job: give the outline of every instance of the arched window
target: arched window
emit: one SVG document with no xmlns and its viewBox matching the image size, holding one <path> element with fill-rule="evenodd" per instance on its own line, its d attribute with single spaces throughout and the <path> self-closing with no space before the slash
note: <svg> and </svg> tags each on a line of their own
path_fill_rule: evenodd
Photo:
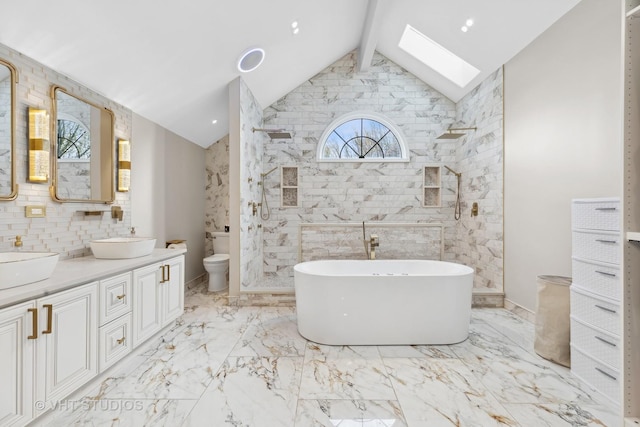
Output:
<svg viewBox="0 0 640 427">
<path fill-rule="evenodd" d="M 409 161 L 408 154 L 402 137 L 398 129 L 387 120 L 379 115 L 370 113 L 350 113 L 339 118 L 330 124 L 323 134 L 318 145 L 317 156 L 317 161 L 338 161 L 361 162 L 373 161 L 377 162 L 386 161 Z"/>
</svg>

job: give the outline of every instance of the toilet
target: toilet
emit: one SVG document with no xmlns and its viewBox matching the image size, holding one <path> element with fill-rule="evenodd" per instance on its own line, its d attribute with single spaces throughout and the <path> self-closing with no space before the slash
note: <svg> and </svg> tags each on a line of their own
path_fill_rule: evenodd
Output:
<svg viewBox="0 0 640 427">
<path fill-rule="evenodd" d="M 208 292 L 217 292 L 227 289 L 228 285 L 229 250 L 229 233 L 223 232 L 213 232 L 213 245 L 214 255 L 204 258 L 203 262 L 205 269 L 208 273 L 209 277 Z"/>
</svg>

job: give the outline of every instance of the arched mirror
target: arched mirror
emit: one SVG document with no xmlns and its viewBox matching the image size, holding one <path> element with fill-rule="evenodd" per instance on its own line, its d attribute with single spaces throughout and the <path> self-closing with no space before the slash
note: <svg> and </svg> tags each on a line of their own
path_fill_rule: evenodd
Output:
<svg viewBox="0 0 640 427">
<path fill-rule="evenodd" d="M 16 154 L 15 147 L 15 94 L 17 79 L 17 73 L 15 69 L 11 64 L 0 59 L 0 200 L 14 200 L 17 196 L 18 192 L 16 180 L 15 158 Z"/>
<path fill-rule="evenodd" d="M 115 200 L 114 179 L 114 115 L 111 110 L 96 105 L 72 95 L 60 87 L 54 86 L 52 90 L 54 123 L 52 138 L 54 142 L 52 155 L 53 161 L 53 188 L 52 195 L 55 200 L 61 202 L 91 202 L 110 203 Z"/>
</svg>

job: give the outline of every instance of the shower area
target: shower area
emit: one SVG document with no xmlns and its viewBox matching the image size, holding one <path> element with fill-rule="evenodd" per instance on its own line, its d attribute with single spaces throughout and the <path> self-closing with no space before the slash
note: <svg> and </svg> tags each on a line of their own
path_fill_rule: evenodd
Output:
<svg viewBox="0 0 640 427">
<path fill-rule="evenodd" d="M 476 269 L 475 294 L 495 305 L 502 305 L 502 72 L 498 70 L 462 99 L 454 103 L 378 53 L 369 72 L 372 83 L 365 86 L 356 72 L 356 54 L 351 53 L 268 107 L 262 109 L 242 78 L 233 83 L 229 94 L 237 98 L 237 115 L 231 118 L 230 136 L 225 146 L 214 148 L 223 154 L 226 149 L 230 158 L 228 219 L 213 220 L 206 227 L 218 226 L 226 220 L 231 226 L 231 250 L 240 254 L 236 265 L 230 264 L 230 275 L 236 274 L 237 288 L 229 288 L 232 295 L 292 293 L 293 289 L 293 265 L 307 257 L 323 257 L 322 252 L 335 252 L 340 257 L 364 258 L 362 222 L 366 224 L 367 233 L 379 235 L 380 246 L 376 251 L 380 257 L 403 258 L 412 255 L 462 263 Z M 316 152 L 320 136 L 332 121 L 349 111 L 371 111 L 388 117 L 401 131 L 410 154 L 410 162 L 317 162 Z M 437 170 L 439 203 L 433 206 L 424 205 L 425 168 Z M 287 188 L 285 173 L 293 169 L 297 173 L 296 188 Z M 282 195 L 291 189 L 297 196 L 295 205 L 288 205 Z M 479 207 L 477 216 L 470 216 L 474 201 Z M 212 169 L 211 187 L 220 181 Z M 326 83 L 340 79 L 340 88 Z M 358 96 L 339 96 L 344 91 Z"/>
</svg>

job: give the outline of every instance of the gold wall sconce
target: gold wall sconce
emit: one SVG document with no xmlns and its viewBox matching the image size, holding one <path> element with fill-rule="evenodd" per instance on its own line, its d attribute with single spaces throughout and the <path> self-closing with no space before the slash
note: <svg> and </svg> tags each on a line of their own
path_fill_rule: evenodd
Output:
<svg viewBox="0 0 640 427">
<path fill-rule="evenodd" d="M 130 140 L 118 140 L 118 181 L 117 190 L 120 192 L 125 192 L 129 191 L 130 185 L 131 157 L 130 144 Z"/>
<path fill-rule="evenodd" d="M 29 166 L 28 181 L 41 183 L 48 182 L 50 174 L 50 121 L 48 112 L 46 110 L 33 108 L 30 107 L 28 112 L 29 118 Z"/>
</svg>

